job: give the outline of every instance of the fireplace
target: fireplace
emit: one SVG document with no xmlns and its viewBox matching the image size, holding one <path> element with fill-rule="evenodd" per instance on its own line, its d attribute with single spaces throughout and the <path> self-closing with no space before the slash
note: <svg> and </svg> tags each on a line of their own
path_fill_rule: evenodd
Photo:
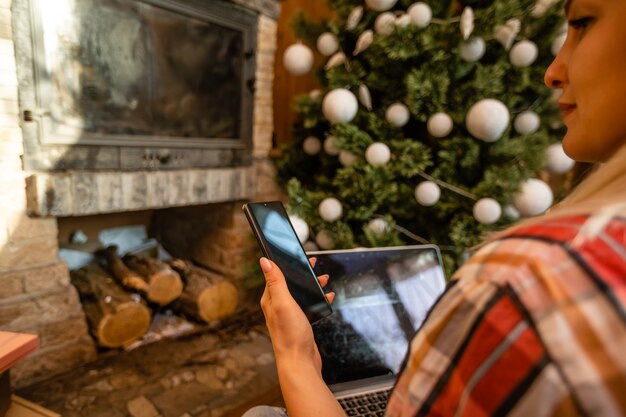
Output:
<svg viewBox="0 0 626 417">
<path fill-rule="evenodd" d="M 19 91 L 24 121 L 31 126 L 25 135 L 25 167 L 30 170 L 61 171 L 76 169 L 91 171 L 146 169 L 150 170 L 245 165 L 250 163 L 253 101 L 254 96 L 257 17 L 254 11 L 220 1 L 162 0 L 15 0 L 13 4 L 18 56 L 18 74 L 21 84 L 30 86 Z M 84 160 L 84 155 L 93 160 L 88 166 Z"/>
<path fill-rule="evenodd" d="M 0 129 L 0 227 L 0 327 L 6 330 L 39 334 L 41 343 L 39 350 L 13 370 L 15 385 L 23 386 L 96 359 L 96 351 L 66 265 L 58 256 L 70 230 L 129 225 L 138 220 L 152 227 L 185 227 L 194 232 L 192 256 L 237 285 L 242 285 L 244 261 L 257 253 L 246 237 L 248 229 L 240 209 L 243 200 L 282 198 L 281 192 L 274 182 L 274 167 L 268 156 L 273 141 L 272 88 L 277 19 L 280 7 L 278 0 L 58 0 L 14 0 L 0 3 L 0 17 L 8 16 L 11 33 L 0 32 L 0 103 L 0 116 L 8 127 Z M 190 223 L 202 224 L 207 233 L 200 236 Z M 174 235 L 167 238 L 171 246 L 182 237 Z"/>
</svg>

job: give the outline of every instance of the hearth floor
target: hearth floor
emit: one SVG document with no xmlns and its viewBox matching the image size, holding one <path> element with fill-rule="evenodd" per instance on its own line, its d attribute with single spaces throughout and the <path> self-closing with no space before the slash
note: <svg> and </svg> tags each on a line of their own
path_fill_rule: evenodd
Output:
<svg viewBox="0 0 626 417">
<path fill-rule="evenodd" d="M 281 405 L 282 401 L 278 384 L 271 344 L 264 324 L 256 324 L 247 328 L 225 334 L 204 333 L 173 340 L 164 340 L 126 352 L 105 352 L 94 362 L 43 382 L 18 390 L 16 394 L 67 417 L 238 417 L 251 406 L 259 404 Z"/>
</svg>

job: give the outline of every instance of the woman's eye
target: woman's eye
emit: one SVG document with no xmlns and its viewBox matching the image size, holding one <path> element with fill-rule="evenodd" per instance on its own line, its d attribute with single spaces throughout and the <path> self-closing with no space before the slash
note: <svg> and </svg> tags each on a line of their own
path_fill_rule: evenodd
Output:
<svg viewBox="0 0 626 417">
<path fill-rule="evenodd" d="M 568 23 L 571 28 L 578 30 L 585 29 L 591 23 L 592 19 L 591 17 L 582 17 L 584 18 L 574 19 L 569 21 Z"/>
</svg>

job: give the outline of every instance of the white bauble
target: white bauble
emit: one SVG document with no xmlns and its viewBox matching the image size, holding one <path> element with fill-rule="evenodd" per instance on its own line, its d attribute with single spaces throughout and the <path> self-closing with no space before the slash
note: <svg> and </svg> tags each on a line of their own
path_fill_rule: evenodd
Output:
<svg viewBox="0 0 626 417">
<path fill-rule="evenodd" d="M 367 148 L 365 154 L 365 158 L 368 163 L 373 166 L 381 166 L 386 164 L 390 160 L 391 154 L 389 147 L 386 144 L 379 142 L 371 144 Z"/>
<path fill-rule="evenodd" d="M 328 222 L 332 222 L 338 220 L 342 215 L 342 206 L 340 202 L 336 198 L 330 197 L 322 200 L 318 208 L 320 216 L 322 219 Z"/>
<path fill-rule="evenodd" d="M 427 129 L 430 135 L 434 136 L 432 137 L 442 138 L 448 135 L 452 131 L 453 127 L 453 121 L 451 117 L 447 114 L 443 112 L 438 112 L 429 117 L 427 124 Z"/>
<path fill-rule="evenodd" d="M 546 170 L 552 173 L 557 174 L 563 174 L 567 172 L 573 168 L 575 161 L 566 154 L 563 149 L 562 143 L 561 142 L 550 145 L 546 150 Z"/>
<path fill-rule="evenodd" d="M 553 193 L 549 186 L 544 182 L 538 179 L 528 179 L 522 186 L 522 188 L 520 192 L 514 196 L 513 203 L 516 208 L 522 216 L 526 217 L 535 216 L 543 213 L 552 205 L 553 199 Z"/>
<path fill-rule="evenodd" d="M 463 11 L 461 15 L 460 28 L 462 36 L 464 40 L 468 40 L 470 36 L 474 29 L 474 13 L 472 7 L 466 6 Z"/>
<path fill-rule="evenodd" d="M 293 75 L 302 75 L 309 72 L 313 66 L 314 58 L 313 53 L 309 47 L 305 45 L 298 43 L 290 46 L 286 49 L 283 55 L 283 63 L 288 72 Z"/>
<path fill-rule="evenodd" d="M 504 215 L 511 219 L 512 220 L 517 220 L 520 218 L 520 214 L 518 210 L 511 204 L 506 204 L 503 209 Z"/>
<path fill-rule="evenodd" d="M 369 88 L 364 84 L 360 84 L 358 94 L 360 103 L 368 110 L 371 111 L 372 109 L 372 101 L 371 94 Z"/>
<path fill-rule="evenodd" d="M 483 57 L 486 50 L 486 44 L 484 40 L 480 37 L 473 37 L 468 40 L 462 43 L 461 44 L 459 49 L 461 58 L 467 62 L 475 62 L 479 60 Z"/>
<path fill-rule="evenodd" d="M 415 190 L 415 197 L 418 203 L 423 206 L 432 206 L 438 202 L 441 194 L 441 191 L 439 187 L 435 182 L 431 181 L 424 181 L 417 186 Z"/>
<path fill-rule="evenodd" d="M 381 237 L 381 236 L 385 235 L 389 228 L 389 226 L 385 220 L 384 219 L 376 218 L 377 219 L 373 219 L 368 222 L 367 229 L 369 230 L 377 236 Z"/>
<path fill-rule="evenodd" d="M 357 6 L 352 9 L 346 21 L 346 29 L 349 30 L 353 30 L 357 27 L 360 22 L 363 15 L 363 7 L 361 6 Z"/>
<path fill-rule="evenodd" d="M 366 5 L 371 9 L 379 12 L 386 11 L 392 8 L 397 2 L 397 0 L 365 0 Z"/>
<path fill-rule="evenodd" d="M 340 152 L 339 143 L 338 139 L 336 137 L 331 135 L 326 138 L 323 144 L 324 151 L 329 155 L 333 156 L 337 156 Z"/>
<path fill-rule="evenodd" d="M 373 43 L 373 30 L 367 30 L 362 33 L 357 40 L 355 48 L 353 55 L 355 56 L 364 51 Z"/>
<path fill-rule="evenodd" d="M 555 56 L 558 54 L 565 42 L 567 37 L 567 33 L 563 33 L 559 35 L 558 35 L 553 41 L 551 45 L 551 53 Z"/>
<path fill-rule="evenodd" d="M 322 90 L 318 89 L 314 89 L 309 92 L 309 96 L 312 100 L 316 100 L 319 99 L 322 93 Z"/>
<path fill-rule="evenodd" d="M 347 59 L 346 55 L 342 52 L 337 52 L 329 58 L 324 67 L 326 70 L 330 70 L 332 68 L 345 63 Z"/>
<path fill-rule="evenodd" d="M 309 226 L 303 219 L 296 215 L 289 215 L 289 219 L 295 231 L 298 238 L 301 243 L 305 243 L 308 239 L 310 234 Z"/>
<path fill-rule="evenodd" d="M 552 7 L 558 0 L 537 0 L 531 11 L 531 15 L 536 18 L 538 18 L 544 15 L 548 8 Z"/>
<path fill-rule="evenodd" d="M 501 138 L 509 123 L 510 119 L 508 108 L 501 101 L 494 99 L 483 99 L 474 104 L 467 113 L 466 120 L 466 126 L 468 130 L 475 138 L 488 142 L 494 142 Z"/>
<path fill-rule="evenodd" d="M 503 45 L 506 50 L 509 50 L 521 28 L 521 21 L 517 18 L 511 18 L 504 24 L 500 25 L 496 25 L 494 32 L 494 36 L 499 43 Z"/>
<path fill-rule="evenodd" d="M 390 12 L 381 13 L 375 20 L 374 27 L 376 33 L 382 35 L 388 35 L 392 33 L 395 28 L 395 15 Z"/>
<path fill-rule="evenodd" d="M 519 114 L 515 117 L 513 125 L 516 132 L 522 135 L 528 135 L 536 132 L 539 128 L 541 123 L 540 118 L 538 114 L 532 111 L 524 111 Z"/>
<path fill-rule="evenodd" d="M 499 203 L 495 200 L 491 198 L 482 198 L 476 202 L 473 208 L 473 214 L 476 220 L 482 224 L 489 225 L 497 222 L 500 218 L 502 214 L 502 209 Z"/>
<path fill-rule="evenodd" d="M 411 20 L 410 16 L 406 13 L 402 13 L 395 18 L 395 26 L 402 27 L 407 27 L 410 23 L 411 25 Z"/>
<path fill-rule="evenodd" d="M 341 150 L 339 154 L 339 162 L 340 162 L 342 166 L 346 167 L 350 166 L 354 164 L 358 161 L 358 157 L 356 155 L 349 151 L 345 150 Z"/>
<path fill-rule="evenodd" d="M 511 49 L 509 55 L 510 62 L 517 67 L 528 67 L 534 63 L 538 56 L 538 49 L 537 45 L 533 42 L 528 40 L 524 40 L 515 44 Z"/>
<path fill-rule="evenodd" d="M 316 155 L 320 152 L 322 146 L 321 142 L 319 138 L 312 136 L 308 136 L 303 142 L 303 149 L 306 154 L 311 156 Z"/>
<path fill-rule="evenodd" d="M 320 249 L 327 250 L 332 249 L 335 245 L 334 240 L 331 233 L 325 230 L 321 230 L 317 234 L 316 233 L 315 240 Z"/>
<path fill-rule="evenodd" d="M 320 35 L 317 39 L 316 45 L 318 50 L 321 54 L 325 56 L 329 56 L 333 54 L 338 50 L 339 46 L 339 42 L 337 38 L 333 33 L 329 32 L 325 32 Z"/>
<path fill-rule="evenodd" d="M 322 107 L 323 113 L 327 120 L 333 123 L 346 123 L 351 121 L 356 115 L 358 108 L 358 103 L 354 94 L 347 89 L 337 88 L 327 93 L 323 100 Z"/>
<path fill-rule="evenodd" d="M 410 116 L 409 110 L 407 106 L 401 103 L 397 102 L 388 107 L 386 111 L 385 116 L 386 120 L 392 125 L 396 127 L 401 127 L 407 124 L 409 120 Z"/>
<path fill-rule="evenodd" d="M 318 245 L 313 241 L 312 240 L 308 240 L 310 241 L 306 241 L 303 245 L 303 249 L 308 253 L 309 252 L 318 251 L 319 249 Z"/>
<path fill-rule="evenodd" d="M 411 19 L 412 24 L 413 24 L 420 28 L 424 28 L 428 26 L 432 19 L 432 11 L 430 7 L 426 3 L 422 2 L 417 2 L 408 7 L 407 12 Z"/>
</svg>

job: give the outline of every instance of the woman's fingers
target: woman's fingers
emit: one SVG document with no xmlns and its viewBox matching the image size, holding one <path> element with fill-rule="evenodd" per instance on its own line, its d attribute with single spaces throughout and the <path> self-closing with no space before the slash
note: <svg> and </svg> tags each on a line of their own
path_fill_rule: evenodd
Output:
<svg viewBox="0 0 626 417">
<path fill-rule="evenodd" d="M 312 268 L 314 268 L 316 264 L 316 259 L 317 261 L 316 257 L 312 257 L 308 259 L 310 260 L 309 261 Z"/>
<path fill-rule="evenodd" d="M 322 288 L 326 286 L 329 280 L 329 276 L 328 274 L 324 274 L 317 277 L 319 282 L 322 287 Z"/>
<path fill-rule="evenodd" d="M 326 299 L 327 297 L 328 302 L 332 304 L 334 300 L 335 296 L 335 292 L 330 292 L 326 294 Z"/>
</svg>

